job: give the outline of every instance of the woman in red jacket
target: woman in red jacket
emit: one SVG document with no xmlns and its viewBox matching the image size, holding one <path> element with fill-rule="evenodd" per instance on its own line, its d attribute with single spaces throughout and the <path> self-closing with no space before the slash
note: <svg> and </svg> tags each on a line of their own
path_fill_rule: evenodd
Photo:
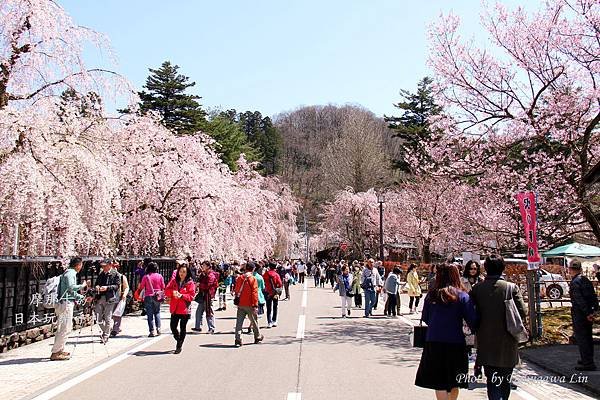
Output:
<svg viewBox="0 0 600 400">
<path fill-rule="evenodd" d="M 165 295 L 170 298 L 170 310 L 171 314 L 170 327 L 177 344 L 174 354 L 180 354 L 186 334 L 186 327 L 191 315 L 191 303 L 195 295 L 195 285 L 193 281 L 190 269 L 187 264 L 183 264 L 178 267 L 176 276 L 169 282 L 165 290 Z"/>
</svg>

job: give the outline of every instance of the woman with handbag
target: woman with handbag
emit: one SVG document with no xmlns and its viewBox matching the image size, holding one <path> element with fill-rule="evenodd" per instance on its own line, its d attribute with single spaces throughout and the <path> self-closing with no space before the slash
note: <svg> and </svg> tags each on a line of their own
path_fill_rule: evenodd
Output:
<svg viewBox="0 0 600 400">
<path fill-rule="evenodd" d="M 195 286 L 190 269 L 187 263 L 183 263 L 177 268 L 175 277 L 171 279 L 165 290 L 165 296 L 171 300 L 169 304 L 171 316 L 170 325 L 171 331 L 176 342 L 175 354 L 180 354 L 185 338 L 187 325 L 191 315 L 191 303 L 195 295 Z"/>
<path fill-rule="evenodd" d="M 438 266 L 435 285 L 425 298 L 421 321 L 427 323 L 427 329 L 424 346 L 415 382 L 417 386 L 435 390 L 437 399 L 455 400 L 459 393 L 459 388 L 468 388 L 467 374 L 469 369 L 467 351 L 463 329 L 464 319 L 472 330 L 477 324 L 477 315 L 472 301 L 462 286 L 458 269 L 452 265 Z"/>
<path fill-rule="evenodd" d="M 342 310 L 342 318 L 346 318 L 346 316 L 351 314 L 351 307 L 352 297 L 355 295 L 352 291 L 352 285 L 353 277 L 351 273 L 349 273 L 349 269 L 348 265 L 343 264 L 341 273 L 337 279 L 337 283 L 334 291 L 337 289 L 341 298 Z"/>
<path fill-rule="evenodd" d="M 161 329 L 160 306 L 164 299 L 164 293 L 165 285 L 163 276 L 158 271 L 158 265 L 154 262 L 150 262 L 147 267 L 146 272 L 140 284 L 141 287 L 144 292 L 144 305 L 148 321 L 149 333 L 148 337 L 153 337 L 161 334 L 160 327 Z"/>
</svg>

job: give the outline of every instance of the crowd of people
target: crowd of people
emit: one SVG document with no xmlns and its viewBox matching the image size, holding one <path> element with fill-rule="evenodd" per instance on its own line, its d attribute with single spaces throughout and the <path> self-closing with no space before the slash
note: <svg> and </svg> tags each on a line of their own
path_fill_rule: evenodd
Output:
<svg viewBox="0 0 600 400">
<path fill-rule="evenodd" d="M 227 309 L 227 291 L 237 307 L 234 346 L 241 347 L 245 318 L 250 322 L 246 332 L 253 334 L 255 344 L 264 341 L 258 321 L 266 314 L 266 328 L 277 328 L 279 301 L 290 300 L 290 285 L 304 282 L 307 276 L 313 276 L 315 289 L 328 286 L 341 297 L 341 318 L 350 317 L 353 307 L 363 311 L 363 318 L 370 318 L 380 305 L 385 317 L 396 318 L 401 314 L 401 293 L 407 292 L 409 314 L 419 314 L 420 299 L 426 291 L 419 319 L 428 327 L 415 382 L 417 386 L 435 390 L 436 399 L 457 399 L 460 388 L 468 388 L 468 374 L 470 357 L 475 363 L 474 372 L 477 377 L 486 376 L 488 399 L 509 399 L 512 383 L 511 378 L 514 368 L 519 362 L 518 345 L 527 340 L 526 307 L 518 287 L 504 278 L 505 263 L 501 256 L 489 255 L 482 266 L 477 261 L 470 261 L 464 265 L 452 261 L 432 266 L 427 275 L 419 274 L 417 265 L 411 263 L 405 272 L 399 265 L 386 270 L 381 262 L 373 260 L 347 262 L 334 260 L 312 263 L 270 260 L 248 260 L 229 264 L 204 261 L 197 263 L 190 258 L 180 261 L 167 279 L 158 272 L 158 265 L 147 257 L 135 268 L 140 280 L 133 297 L 143 303 L 143 310 L 148 322 L 149 337 L 161 335 L 160 305 L 167 300 L 171 314 L 170 329 L 176 344 L 174 353 L 181 353 L 186 336 L 187 325 L 192 316 L 192 303 L 197 303 L 193 331 L 202 332 L 205 318 L 208 334 L 215 334 L 215 311 L 212 304 L 218 299 L 219 311 Z M 100 270 L 93 289 L 88 281 L 78 284 L 76 276 L 82 267 L 82 258 L 73 258 L 65 272 L 61 275 L 57 290 L 58 301 L 55 309 L 58 323 L 50 360 L 67 360 L 71 355 L 65 351 L 66 339 L 72 329 L 73 310 L 76 302 L 92 305 L 103 343 L 120 334 L 123 311 L 130 288 L 125 275 L 119 272 L 119 263 L 113 260 L 99 261 Z M 580 350 L 580 358 L 576 371 L 596 371 L 593 356 L 592 327 L 595 314 L 599 308 L 597 296 L 591 283 L 582 273 L 581 263 L 574 261 L 569 267 L 574 335 Z M 512 307 L 514 322 L 509 321 L 507 310 Z"/>
</svg>

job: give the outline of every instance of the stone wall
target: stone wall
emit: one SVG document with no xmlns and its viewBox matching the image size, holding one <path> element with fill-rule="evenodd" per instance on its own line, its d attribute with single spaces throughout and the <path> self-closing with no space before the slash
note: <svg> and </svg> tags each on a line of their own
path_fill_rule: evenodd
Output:
<svg viewBox="0 0 600 400">
<path fill-rule="evenodd" d="M 56 329 L 56 323 L 33 328 L 23 331 L 0 337 L 0 354 L 10 350 L 53 337 Z M 73 330 L 78 331 L 82 328 L 91 325 L 93 319 L 91 315 L 80 315 L 73 318 Z"/>
</svg>

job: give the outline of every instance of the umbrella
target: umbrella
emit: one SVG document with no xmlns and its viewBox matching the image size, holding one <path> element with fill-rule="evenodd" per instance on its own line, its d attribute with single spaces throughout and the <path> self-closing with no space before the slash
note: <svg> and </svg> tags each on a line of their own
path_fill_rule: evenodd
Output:
<svg viewBox="0 0 600 400">
<path fill-rule="evenodd" d="M 547 258 L 550 257 L 600 257 L 600 248 L 598 247 L 582 244 L 574 242 L 574 243 L 569 244 L 558 247 L 543 253 L 543 256 Z"/>
</svg>

